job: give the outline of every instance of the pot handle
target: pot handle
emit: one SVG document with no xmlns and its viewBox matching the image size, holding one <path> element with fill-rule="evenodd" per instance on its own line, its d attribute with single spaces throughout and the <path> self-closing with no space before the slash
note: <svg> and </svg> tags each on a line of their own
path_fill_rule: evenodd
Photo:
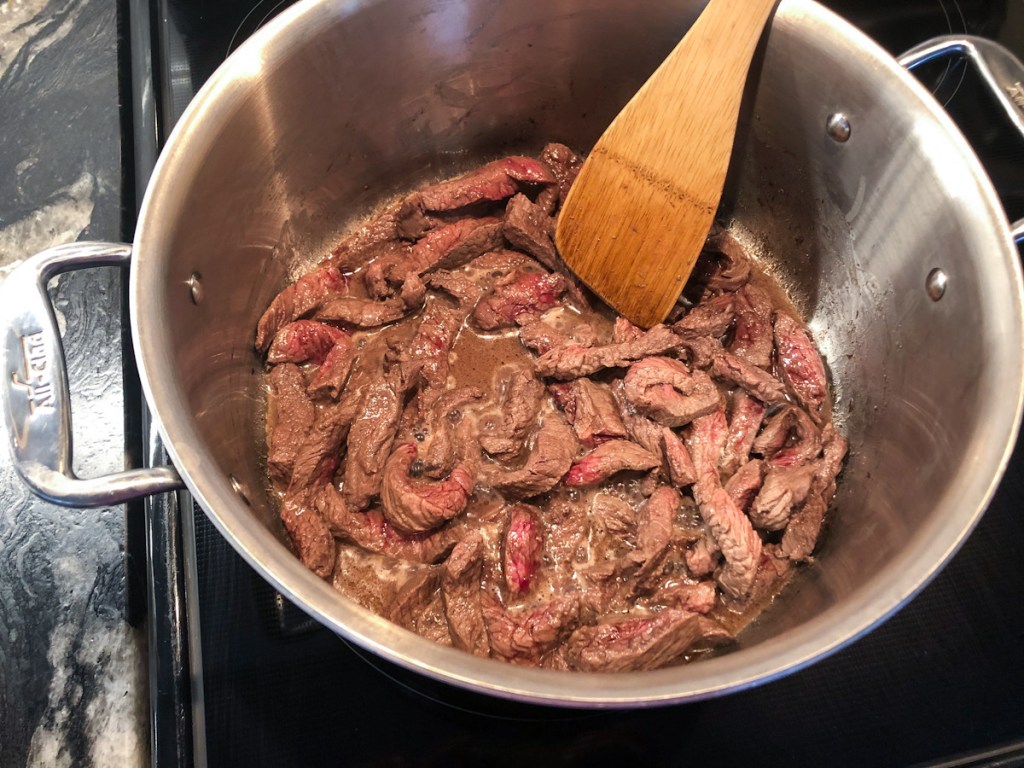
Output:
<svg viewBox="0 0 1024 768">
<path fill-rule="evenodd" d="M 919 65 L 937 58 L 953 55 L 965 56 L 973 63 L 986 86 L 999 103 L 1009 119 L 1024 138 L 1024 64 L 1006 48 L 997 42 L 981 37 L 966 35 L 950 35 L 933 38 L 905 52 L 897 60 L 900 65 L 911 70 Z M 1024 243 L 1024 218 L 1011 224 L 1011 234 L 1018 245 Z"/>
<path fill-rule="evenodd" d="M 79 479 L 73 473 L 71 414 L 64 353 L 54 311 L 46 289 L 48 281 L 62 272 L 101 266 L 129 266 L 132 246 L 124 244 L 92 242 L 58 246 L 34 255 L 12 271 L 0 285 L 0 320 L 5 338 L 2 346 L 4 379 L 0 388 L 6 425 L 9 431 L 15 469 L 31 490 L 48 501 L 65 506 L 84 507 L 107 506 L 154 493 L 169 491 L 185 487 L 173 467 L 135 469 L 90 479 Z"/>
</svg>

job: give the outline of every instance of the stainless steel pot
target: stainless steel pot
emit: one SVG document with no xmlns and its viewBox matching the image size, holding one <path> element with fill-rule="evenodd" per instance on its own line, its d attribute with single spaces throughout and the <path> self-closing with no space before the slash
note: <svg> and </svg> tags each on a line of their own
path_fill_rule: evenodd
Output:
<svg viewBox="0 0 1024 768">
<path fill-rule="evenodd" d="M 783 0 L 771 27 L 732 166 L 725 209 L 792 291 L 824 348 L 852 450 L 819 556 L 727 655 L 686 666 L 645 673 L 593 675 L 522 669 L 436 646 L 360 608 L 306 570 L 290 552 L 263 481 L 261 364 L 251 348 L 256 319 L 286 280 L 321 255 L 346 223 L 387 194 L 511 149 L 534 150 L 551 139 L 585 150 L 698 15 L 698 0 L 550 0 L 503 4 L 472 0 L 308 0 L 287 11 L 231 56 L 198 95 L 168 141 L 145 198 L 134 245 L 70 245 L 39 255 L 3 285 L 7 415 L 19 469 L 30 486 L 51 500 L 74 505 L 104 504 L 178 485 L 170 469 L 141 470 L 114 478 L 75 480 L 71 473 L 68 403 L 60 343 L 43 285 L 56 272 L 104 263 L 131 264 L 131 324 L 144 390 L 180 477 L 223 534 L 262 575 L 319 621 L 362 646 L 427 675 L 499 696 L 571 706 L 629 706 L 690 700 L 746 687 L 795 670 L 833 651 L 889 616 L 926 583 L 974 527 L 1003 471 L 1018 428 L 1024 389 L 1024 321 L 1021 271 L 1009 228 L 988 180 L 959 132 L 912 76 L 862 35 L 811 0 Z M 907 64 L 955 49 L 975 55 L 1018 127 L 1021 64 L 979 40 L 939 42 L 908 57 Z"/>
</svg>

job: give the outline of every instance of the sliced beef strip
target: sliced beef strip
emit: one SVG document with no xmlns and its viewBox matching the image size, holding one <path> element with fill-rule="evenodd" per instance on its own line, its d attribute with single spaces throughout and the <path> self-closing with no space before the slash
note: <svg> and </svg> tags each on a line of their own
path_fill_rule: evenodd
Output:
<svg viewBox="0 0 1024 768">
<path fill-rule="evenodd" d="M 430 287 L 443 291 L 456 300 L 460 309 L 468 313 L 476 304 L 485 293 L 484 289 L 475 281 L 462 272 L 454 272 L 447 270 L 437 270 L 428 276 L 427 283 Z"/>
<path fill-rule="evenodd" d="M 817 467 L 809 464 L 801 466 L 787 466 L 771 468 L 767 473 L 762 486 L 750 510 L 750 519 L 755 526 L 763 530 L 776 531 L 785 528 L 795 506 L 802 504 L 807 497 Z"/>
<path fill-rule="evenodd" d="M 356 355 L 356 348 L 350 337 L 346 334 L 344 339 L 338 341 L 328 354 L 310 382 L 308 392 L 314 396 L 327 396 L 333 400 L 337 400 L 345 386 L 352 368 Z"/>
<path fill-rule="evenodd" d="M 718 263 L 716 268 L 704 282 L 708 289 L 719 291 L 736 291 L 746 285 L 751 273 L 751 264 L 743 248 L 733 235 L 725 231 L 710 236 L 703 249 L 704 253 L 712 254 L 717 257 Z"/>
<path fill-rule="evenodd" d="M 489 656 L 490 646 L 483 617 L 481 602 L 484 559 L 484 543 L 481 533 L 473 531 L 457 544 L 445 564 L 442 576 L 441 591 L 445 613 L 453 646 L 481 657 Z"/>
<path fill-rule="evenodd" d="M 463 266 L 482 254 L 495 250 L 503 244 L 502 235 L 502 225 L 500 219 L 488 218 L 457 221 L 431 233 L 414 246 L 409 261 L 401 267 L 397 275 L 403 280 L 412 272 L 422 275 L 439 268 L 451 270 Z"/>
<path fill-rule="evenodd" d="M 336 268 L 351 270 L 364 265 L 398 238 L 397 219 L 400 203 L 395 203 L 388 206 L 378 214 L 343 238 L 328 257 L 326 263 Z"/>
<path fill-rule="evenodd" d="M 667 427 L 662 427 L 661 435 L 665 461 L 668 471 L 667 479 L 676 487 L 691 485 L 696 480 L 696 471 L 688 449 L 676 433 Z"/>
<path fill-rule="evenodd" d="M 753 459 L 742 465 L 729 479 L 723 486 L 726 492 L 740 510 L 746 511 L 762 486 L 764 468 L 761 460 Z"/>
<path fill-rule="evenodd" d="M 258 322 L 255 343 L 256 349 L 261 352 L 266 350 L 280 329 L 289 323 L 308 315 L 331 299 L 349 295 L 349 279 L 341 274 L 335 266 L 328 265 L 316 268 L 282 290 L 273 300 Z"/>
<path fill-rule="evenodd" d="M 634 587 L 653 571 L 673 541 L 673 525 L 681 500 L 677 490 L 667 486 L 659 486 L 640 508 L 637 517 L 636 549 L 626 557 L 640 568 L 635 575 Z"/>
<path fill-rule="evenodd" d="M 709 371 L 713 377 L 739 386 L 758 399 L 769 405 L 787 402 L 786 389 L 780 381 L 767 372 L 738 357 L 729 353 L 723 353 L 715 358 Z"/>
<path fill-rule="evenodd" d="M 671 329 L 663 325 L 656 325 L 633 342 L 589 347 L 574 344 L 553 349 L 540 356 L 534 363 L 539 375 L 562 380 L 569 380 L 590 375 L 607 368 L 626 367 L 639 360 L 655 355 L 662 355 L 680 347 L 680 339 Z"/>
<path fill-rule="evenodd" d="M 467 461 L 471 464 L 470 447 L 475 440 L 468 434 L 466 411 L 484 398 L 483 391 L 475 387 L 462 387 L 443 392 L 435 401 L 430 408 L 423 433 L 426 437 L 422 461 L 424 474 L 438 479 L 449 474 L 457 461 Z"/>
<path fill-rule="evenodd" d="M 509 274 L 516 270 L 529 271 L 537 271 L 541 269 L 537 262 L 525 255 L 516 251 L 499 248 L 482 254 L 466 264 L 466 270 L 471 273 L 486 274 L 493 278 Z"/>
<path fill-rule="evenodd" d="M 326 484 L 317 491 L 314 503 L 334 536 L 357 545 L 367 551 L 404 561 L 420 563 L 437 563 L 450 552 L 460 533 L 450 526 L 426 533 L 409 535 L 401 533 L 386 520 L 380 509 L 372 508 L 364 512 L 351 510 L 345 503 L 340 493 L 333 484 Z"/>
<path fill-rule="evenodd" d="M 286 494 L 280 506 L 279 514 L 302 563 L 322 579 L 331 576 L 335 562 L 335 541 L 326 523 L 314 505 L 312 498 L 314 491 L 306 488 L 299 491 Z"/>
<path fill-rule="evenodd" d="M 695 578 L 702 578 L 713 574 L 719 563 L 721 551 L 710 534 L 695 542 L 685 553 L 685 559 L 688 571 Z"/>
<path fill-rule="evenodd" d="M 560 203 L 564 203 L 569 191 L 583 164 L 583 159 L 566 146 L 558 143 L 548 143 L 541 152 L 540 159 L 546 165 L 557 182 L 558 190 L 560 194 Z"/>
<path fill-rule="evenodd" d="M 569 420 L 581 443 L 587 447 L 593 447 L 609 440 L 626 437 L 626 430 L 615 401 L 608 387 L 585 377 L 576 380 L 571 384 L 572 414 Z"/>
<path fill-rule="evenodd" d="M 767 458 L 769 466 L 798 466 L 813 460 L 819 455 L 821 448 L 820 432 L 803 409 L 793 406 L 785 406 L 767 419 L 763 429 L 754 442 L 751 450 Z"/>
<path fill-rule="evenodd" d="M 618 344 L 627 343 L 636 341 L 643 336 L 644 330 L 633 324 L 624 317 L 618 316 L 614 320 L 613 335 L 613 343 Z"/>
<path fill-rule="evenodd" d="M 735 318 L 735 294 L 727 293 L 701 302 L 690 309 L 684 317 L 671 327 L 684 338 L 703 337 L 720 337 L 726 333 Z"/>
<path fill-rule="evenodd" d="M 519 336 L 520 343 L 539 354 L 544 354 L 555 348 L 573 345 L 584 347 L 590 347 L 597 343 L 596 333 L 589 324 L 581 323 L 572 329 L 571 333 L 567 333 L 553 326 L 542 319 L 535 319 L 531 316 L 520 329 Z"/>
<path fill-rule="evenodd" d="M 695 583 L 678 583 L 659 589 L 642 600 L 641 604 L 647 607 L 655 607 L 685 610 L 700 614 L 707 614 L 717 605 L 717 591 L 713 581 L 700 581 Z"/>
<path fill-rule="evenodd" d="M 823 457 L 818 463 L 808 496 L 803 505 L 791 518 L 780 544 L 779 551 L 781 555 L 797 562 L 810 559 L 819 537 L 825 513 L 836 489 L 835 479 L 842 467 L 842 463 L 848 448 L 847 441 L 835 431 L 830 422 L 822 429 Z"/>
<path fill-rule="evenodd" d="M 469 467 L 463 464 L 456 465 L 448 477 L 441 480 L 427 480 L 410 477 L 410 470 L 417 457 L 417 449 L 415 443 L 404 443 L 396 447 L 384 465 L 380 489 L 381 504 L 385 517 L 400 531 L 406 534 L 427 532 L 436 528 L 460 514 L 465 510 L 474 488 L 474 479 Z"/>
<path fill-rule="evenodd" d="M 728 433 L 724 412 L 718 411 L 694 421 L 690 434 L 690 450 L 697 473 L 697 479 L 693 487 L 694 494 L 701 516 L 709 528 L 725 559 L 725 566 L 718 574 L 719 585 L 731 596 L 739 598 L 747 594 L 752 586 L 761 554 L 762 542 L 749 521 L 722 486 L 717 469 L 723 444 Z"/>
<path fill-rule="evenodd" d="M 763 289 L 752 284 L 746 284 L 735 295 L 736 320 L 733 340 L 728 349 L 731 353 L 762 369 L 769 369 L 772 362 L 772 352 L 774 347 L 772 317 L 773 309 L 771 299 Z"/>
<path fill-rule="evenodd" d="M 383 466 L 389 454 L 401 414 L 401 401 L 393 377 L 387 376 L 367 386 L 360 415 L 352 425 L 348 438 L 349 449 L 344 474 L 343 496 L 347 504 L 357 510 L 364 509 L 380 491 Z"/>
<path fill-rule="evenodd" d="M 762 423 L 766 409 L 763 403 L 739 389 L 732 395 L 732 414 L 729 424 L 729 430 L 723 450 L 720 467 L 725 476 L 731 475 L 737 471 L 741 465 L 747 461 Z"/>
<path fill-rule="evenodd" d="M 483 612 L 490 643 L 492 655 L 516 663 L 535 663 L 567 637 L 577 624 L 579 612 L 579 598 L 575 595 L 558 596 L 549 602 L 525 609 L 507 610 L 492 596 L 484 594 L 483 603 Z"/>
<path fill-rule="evenodd" d="M 391 355 L 392 361 L 398 363 L 402 391 L 407 392 L 417 386 L 421 387 L 418 404 L 420 414 L 425 414 L 446 388 L 450 369 L 449 356 L 465 317 L 464 310 L 453 308 L 445 301 L 435 299 L 428 302 L 422 314 L 414 336 L 411 342 L 402 344 L 397 355 Z"/>
<path fill-rule="evenodd" d="M 573 669 L 589 672 L 619 672 L 653 670 L 665 665 L 680 657 L 689 650 L 710 640 L 719 641 L 729 635 L 717 623 L 696 613 L 676 608 L 669 608 L 654 614 L 626 615 L 616 614 L 593 626 L 585 626 L 575 630 L 566 642 L 566 658 Z"/>
<path fill-rule="evenodd" d="M 502 539 L 502 560 L 505 585 L 510 595 L 517 597 L 529 593 L 539 566 L 543 548 L 543 533 L 537 508 L 521 503 L 512 506 L 509 512 L 509 521 Z"/>
<path fill-rule="evenodd" d="M 613 440 L 601 444 L 574 463 L 565 476 L 564 482 L 567 487 L 593 486 L 604 482 L 617 473 L 623 471 L 644 471 L 661 465 L 660 457 L 627 440 Z"/>
<path fill-rule="evenodd" d="M 822 359 L 807 332 L 798 321 L 785 312 L 776 311 L 774 325 L 774 338 L 777 357 L 782 379 L 798 400 L 808 411 L 813 420 L 821 425 L 826 419 L 825 407 L 828 401 L 827 380 Z"/>
<path fill-rule="evenodd" d="M 725 352 L 723 345 L 716 337 L 682 334 L 680 338 L 680 346 L 685 352 L 686 359 L 692 368 L 705 370 L 709 369 L 717 358 Z"/>
<path fill-rule="evenodd" d="M 650 452 L 662 457 L 661 472 L 664 478 L 677 487 L 681 487 L 692 484 L 695 478 L 695 470 L 688 450 L 675 432 L 637 413 L 626 399 L 621 386 L 613 389 L 613 394 L 628 435 L 633 441 Z"/>
<path fill-rule="evenodd" d="M 492 464 L 485 468 L 485 482 L 495 489 L 513 497 L 526 498 L 552 490 L 569 470 L 579 448 L 575 435 L 563 417 L 555 412 L 549 412 L 544 415 L 533 446 L 523 467 L 511 471 Z"/>
<path fill-rule="evenodd" d="M 392 323 L 402 319 L 414 309 L 421 305 L 424 299 L 421 281 L 417 289 L 402 296 L 381 301 L 377 300 L 348 297 L 335 299 L 326 303 L 315 314 L 317 320 L 348 325 L 359 328 L 372 328 Z"/>
<path fill-rule="evenodd" d="M 471 315 L 474 324 L 483 331 L 493 331 L 514 327 L 525 317 L 536 317 L 558 304 L 566 286 L 566 281 L 561 275 L 553 274 L 542 275 L 535 272 L 514 273 L 498 281 L 492 291 L 478 302 Z"/>
<path fill-rule="evenodd" d="M 393 611 L 400 610 L 400 604 L 396 604 L 400 593 L 408 586 L 413 595 L 423 584 L 424 579 L 431 581 L 439 579 L 441 566 L 405 562 L 391 557 L 367 552 L 358 547 L 347 544 L 339 544 L 332 582 L 333 587 L 372 612 L 385 617 L 391 616 Z M 408 591 L 403 598 L 402 604 L 407 604 L 411 595 Z M 434 581 L 435 590 L 438 584 Z"/>
<path fill-rule="evenodd" d="M 412 574 L 397 590 L 385 616 L 394 623 L 418 634 L 426 634 L 420 630 L 420 623 L 429 623 L 436 619 L 431 613 L 432 603 L 437 598 L 442 576 L 442 568 L 438 566 L 421 566 L 416 573 Z"/>
<path fill-rule="evenodd" d="M 536 426 L 544 394 L 544 385 L 533 376 L 532 370 L 516 367 L 503 367 L 496 372 L 494 387 L 497 397 L 493 400 L 495 407 L 480 416 L 478 438 L 480 446 L 491 456 L 500 460 L 511 460 L 521 453 L 525 441 Z"/>
<path fill-rule="evenodd" d="M 703 371 L 692 372 L 680 361 L 664 357 L 651 357 L 632 364 L 624 379 L 624 390 L 626 398 L 639 412 L 668 427 L 684 426 L 699 417 L 718 410 L 721 406 L 721 396 L 717 387 Z"/>
<path fill-rule="evenodd" d="M 286 486 L 291 477 L 296 457 L 306 440 L 315 420 L 315 407 L 306 392 L 306 381 L 302 372 L 295 364 L 282 364 L 273 368 L 268 376 L 271 398 L 275 412 L 272 416 L 273 429 L 268 436 L 268 467 L 272 480 Z"/>
<path fill-rule="evenodd" d="M 559 255 L 552 240 L 555 230 L 555 220 L 549 216 L 545 210 L 524 195 L 518 194 L 511 198 L 506 208 L 503 230 L 505 239 L 515 248 L 527 253 L 549 269 L 559 274 L 565 279 L 568 292 L 580 308 L 589 308 L 589 302 L 579 281 Z"/>
<path fill-rule="evenodd" d="M 487 201 L 497 201 L 510 197 L 526 185 L 547 185 L 555 182 L 555 178 L 546 165 L 531 157 L 511 156 L 487 164 L 456 178 L 440 182 L 417 192 L 406 201 L 418 201 L 423 209 L 429 211 L 448 211 Z"/>
<path fill-rule="evenodd" d="M 272 364 L 287 363 L 302 363 L 309 362 L 320 366 L 334 346 L 349 339 L 348 334 L 337 328 L 310 320 L 298 320 L 287 324 L 278 331 L 267 353 L 267 362 Z"/>
</svg>

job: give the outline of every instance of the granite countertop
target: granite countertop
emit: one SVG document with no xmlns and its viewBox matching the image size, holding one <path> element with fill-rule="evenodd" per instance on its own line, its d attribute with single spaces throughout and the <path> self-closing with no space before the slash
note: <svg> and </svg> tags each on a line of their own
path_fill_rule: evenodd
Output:
<svg viewBox="0 0 1024 768">
<path fill-rule="evenodd" d="M 61 509 L 33 497 L 15 474 L 6 445 L 8 436 L 0 423 L 0 650 L 0 766 L 138 765 L 148 763 L 148 727 L 144 632 L 126 623 L 125 508 L 90 510 Z M 122 240 L 121 121 L 118 72 L 118 4 L 113 0 L 0 0 L 0 281 L 22 260 L 49 246 L 84 239 Z M 67 352 L 74 410 L 75 471 L 87 477 L 123 468 L 124 456 L 120 336 L 121 274 L 114 269 L 99 269 L 62 276 L 51 286 Z"/>
</svg>

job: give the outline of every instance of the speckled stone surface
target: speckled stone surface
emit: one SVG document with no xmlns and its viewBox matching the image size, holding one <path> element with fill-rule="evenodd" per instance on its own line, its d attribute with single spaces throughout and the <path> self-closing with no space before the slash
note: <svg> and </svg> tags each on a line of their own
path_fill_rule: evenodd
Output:
<svg viewBox="0 0 1024 768">
<path fill-rule="evenodd" d="M 16 477 L 7 448 L 8 434 L 0 429 L 0 766 L 128 766 L 148 763 L 144 635 L 125 622 L 124 508 L 71 511 L 35 499 Z M 48 246 L 80 239 L 121 239 L 121 163 L 117 47 L 117 2 L 110 0 L 0 0 L 0 279 L 25 258 Z M 75 470 L 85 476 L 121 469 L 124 461 L 120 334 L 120 274 L 106 268 L 62 276 L 53 292 L 67 352 L 74 412 Z"/>
</svg>

